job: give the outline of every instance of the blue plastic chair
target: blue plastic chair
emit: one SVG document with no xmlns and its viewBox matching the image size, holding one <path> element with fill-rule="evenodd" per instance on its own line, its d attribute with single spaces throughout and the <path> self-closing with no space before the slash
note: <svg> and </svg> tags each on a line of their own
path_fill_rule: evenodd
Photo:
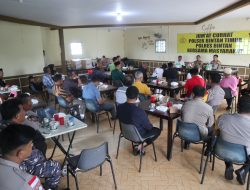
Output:
<svg viewBox="0 0 250 190">
<path fill-rule="evenodd" d="M 212 170 L 213 171 L 214 170 L 215 158 L 216 157 L 221 160 L 229 162 L 232 162 L 233 164 L 240 165 L 244 165 L 248 160 L 248 155 L 246 150 L 246 146 L 238 144 L 231 143 L 224 140 L 220 137 L 218 137 L 211 153 L 213 157 Z M 208 157 L 211 155 L 209 154 L 208 153 L 205 164 L 201 181 L 201 183 L 202 185 L 205 177 L 205 176 L 208 159 Z M 248 172 L 248 176 L 247 185 L 246 189 L 249 190 L 249 183 L 250 179 L 249 174 L 249 170 Z"/>
<path fill-rule="evenodd" d="M 205 148 L 207 145 L 207 139 L 202 139 L 199 129 L 197 125 L 193 123 L 187 123 L 182 121 L 178 119 L 177 122 L 176 131 L 173 136 L 171 151 L 171 157 L 172 155 L 174 140 L 177 136 L 178 137 L 181 139 L 181 152 L 183 152 L 184 141 L 188 143 L 197 144 L 201 144 L 203 145 L 202 149 L 201 158 L 200 168 L 199 172 L 200 174 L 202 169 L 203 163 L 203 157 Z"/>
</svg>

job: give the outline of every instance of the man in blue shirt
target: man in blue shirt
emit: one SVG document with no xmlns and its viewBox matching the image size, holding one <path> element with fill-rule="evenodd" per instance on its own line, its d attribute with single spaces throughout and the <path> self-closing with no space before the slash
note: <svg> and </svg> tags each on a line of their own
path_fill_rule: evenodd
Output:
<svg viewBox="0 0 250 190">
<path fill-rule="evenodd" d="M 93 112 L 96 112 L 104 110 L 110 112 L 112 117 L 111 118 L 111 119 L 115 119 L 116 118 L 116 114 L 114 105 L 110 103 L 105 103 L 105 99 L 101 97 L 100 92 L 97 87 L 99 85 L 100 81 L 100 80 L 98 77 L 94 76 L 92 77 L 92 81 L 86 85 L 83 89 L 82 93 L 82 97 L 84 98 L 86 105 L 87 109 Z"/>
<path fill-rule="evenodd" d="M 47 66 L 43 68 L 44 74 L 42 79 L 43 83 L 43 85 L 47 88 L 48 92 L 52 94 L 52 87 L 54 86 L 54 82 L 51 75 L 51 71 L 49 67 L 48 68 Z"/>
<path fill-rule="evenodd" d="M 155 136 L 145 143 L 149 144 L 155 140 L 156 140 L 159 135 L 160 135 L 161 131 L 159 128 L 153 127 L 153 126 L 149 120 L 145 111 L 137 106 L 136 103 L 139 93 L 138 89 L 134 86 L 131 86 L 126 90 L 127 102 L 118 106 L 117 111 L 117 115 L 119 119 L 122 123 L 135 125 L 138 131 L 142 137 Z M 138 150 L 139 150 L 143 147 L 138 146 Z"/>
</svg>

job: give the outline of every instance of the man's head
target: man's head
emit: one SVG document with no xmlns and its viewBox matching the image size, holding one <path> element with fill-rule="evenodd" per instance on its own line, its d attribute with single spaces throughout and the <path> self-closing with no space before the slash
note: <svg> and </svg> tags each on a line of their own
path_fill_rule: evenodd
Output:
<svg viewBox="0 0 250 190">
<path fill-rule="evenodd" d="M 199 98 L 204 97 L 205 93 L 206 93 L 206 89 L 204 87 L 200 86 L 195 86 L 192 91 L 195 98 Z"/>
<path fill-rule="evenodd" d="M 226 68 L 225 67 L 224 72 L 225 77 L 227 77 L 231 75 L 232 73 L 232 69 L 230 68 Z"/>
<path fill-rule="evenodd" d="M 221 75 L 218 73 L 215 73 L 211 74 L 211 83 L 215 84 L 219 84 L 221 79 Z"/>
<path fill-rule="evenodd" d="M 169 62 L 168 64 L 168 68 L 173 68 L 173 62 Z"/>
<path fill-rule="evenodd" d="M 148 64 L 146 63 L 142 63 L 142 68 L 147 69 L 148 68 Z"/>
<path fill-rule="evenodd" d="M 117 69 L 121 69 L 121 62 L 120 61 L 116 61 L 114 64 Z"/>
<path fill-rule="evenodd" d="M 10 121 L 15 122 L 13 123 L 18 123 L 20 124 L 24 122 L 25 118 L 25 114 L 26 114 L 21 103 L 18 99 L 9 99 L 2 104 L 1 109 L 1 113 L 3 120 Z"/>
<path fill-rule="evenodd" d="M 168 66 L 164 63 L 162 66 L 162 68 L 164 71 L 167 67 Z"/>
<path fill-rule="evenodd" d="M 87 84 L 88 80 L 86 75 L 81 75 L 80 74 L 79 79 L 82 85 L 83 83 L 83 85 Z"/>
<path fill-rule="evenodd" d="M 54 77 L 54 81 L 56 86 L 60 86 L 63 85 L 62 75 L 60 74 L 56 74 Z"/>
<path fill-rule="evenodd" d="M 125 87 L 126 86 L 128 87 L 131 86 L 133 84 L 133 80 L 134 80 L 132 76 L 130 75 L 126 75 L 123 83 Z"/>
<path fill-rule="evenodd" d="M 94 75 L 91 80 L 95 85 L 96 86 L 98 86 L 100 82 L 100 78 L 99 77 Z"/>
<path fill-rule="evenodd" d="M 199 69 L 195 67 L 191 69 L 190 68 L 190 73 L 193 77 L 194 76 L 199 74 Z"/>
<path fill-rule="evenodd" d="M 214 62 L 215 61 L 218 61 L 218 55 L 216 53 L 213 57 Z"/>
<path fill-rule="evenodd" d="M 200 61 L 201 60 L 201 56 L 199 55 L 196 56 L 197 61 Z"/>
<path fill-rule="evenodd" d="M 117 57 L 117 61 L 121 61 L 121 59 L 120 55 L 117 55 L 116 59 Z"/>
<path fill-rule="evenodd" d="M 32 103 L 30 95 L 26 94 L 28 93 L 24 93 L 19 95 L 18 95 L 17 99 L 19 100 L 22 105 L 25 112 L 32 110 Z"/>
<path fill-rule="evenodd" d="M 114 64 L 117 60 L 117 57 L 113 57 L 112 59 Z"/>
<path fill-rule="evenodd" d="M 32 144 L 33 139 L 36 134 L 36 131 L 32 128 L 28 126 L 24 125 L 16 124 L 12 124 L 7 127 L 0 132 L 0 147 L 2 156 L 6 159 L 14 162 L 18 164 L 20 164 L 20 163 L 31 155 L 33 143 Z"/>
<path fill-rule="evenodd" d="M 28 78 L 29 84 L 31 82 L 35 82 L 35 78 L 32 76 L 34 75 L 30 75 Z"/>
<path fill-rule="evenodd" d="M 181 61 L 182 60 L 182 56 L 179 55 L 178 57 L 178 61 Z"/>
<path fill-rule="evenodd" d="M 143 73 L 141 71 L 137 71 L 135 74 L 135 80 L 138 81 L 143 81 Z"/>
<path fill-rule="evenodd" d="M 248 95 L 243 95 L 245 96 L 241 96 L 239 99 L 238 106 L 238 112 L 241 114 L 250 114 L 250 96 Z"/>
<path fill-rule="evenodd" d="M 70 78 L 73 79 L 77 79 L 78 78 L 78 74 L 77 71 L 72 71 L 70 74 Z"/>
<path fill-rule="evenodd" d="M 4 75 L 3 69 L 1 67 L 0 69 L 0 79 L 2 79 Z"/>
<path fill-rule="evenodd" d="M 138 91 L 137 87 L 133 86 L 129 86 L 131 87 L 128 87 L 126 91 L 127 101 L 130 102 L 136 102 L 137 99 L 139 94 L 139 89 Z"/>
<path fill-rule="evenodd" d="M 43 72 L 46 74 L 51 74 L 51 70 L 50 67 L 46 66 L 43 68 Z"/>
</svg>

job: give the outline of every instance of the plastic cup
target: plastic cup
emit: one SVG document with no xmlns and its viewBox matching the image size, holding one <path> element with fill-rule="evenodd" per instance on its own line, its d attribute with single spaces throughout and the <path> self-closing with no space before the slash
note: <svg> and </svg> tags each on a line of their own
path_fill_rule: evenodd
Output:
<svg viewBox="0 0 250 190">
<path fill-rule="evenodd" d="M 54 114 L 54 119 L 55 121 L 59 121 L 59 115 L 58 114 Z"/>
<path fill-rule="evenodd" d="M 64 117 L 59 117 L 59 123 L 60 125 L 64 125 Z"/>
</svg>

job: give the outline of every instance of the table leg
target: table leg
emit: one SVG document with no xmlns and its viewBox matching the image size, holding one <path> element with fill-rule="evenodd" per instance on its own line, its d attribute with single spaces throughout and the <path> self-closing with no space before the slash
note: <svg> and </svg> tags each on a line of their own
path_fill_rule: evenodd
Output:
<svg viewBox="0 0 250 190">
<path fill-rule="evenodd" d="M 55 143 L 51 156 L 50 155 L 49 159 L 52 159 L 54 155 L 57 145 Z M 60 137 L 61 136 L 55 137 L 53 137 L 57 139 L 55 140 L 58 141 Z M 53 139 L 52 140 L 55 142 Z"/>
<path fill-rule="evenodd" d="M 174 120 L 170 119 L 168 121 L 168 133 L 167 148 L 167 159 L 170 161 L 172 157 L 171 154 L 172 140 L 172 135 L 173 125 L 173 121 Z"/>
<path fill-rule="evenodd" d="M 163 120 L 164 119 L 160 118 L 160 122 L 159 127 L 160 125 L 160 130 L 163 130 Z"/>
</svg>

